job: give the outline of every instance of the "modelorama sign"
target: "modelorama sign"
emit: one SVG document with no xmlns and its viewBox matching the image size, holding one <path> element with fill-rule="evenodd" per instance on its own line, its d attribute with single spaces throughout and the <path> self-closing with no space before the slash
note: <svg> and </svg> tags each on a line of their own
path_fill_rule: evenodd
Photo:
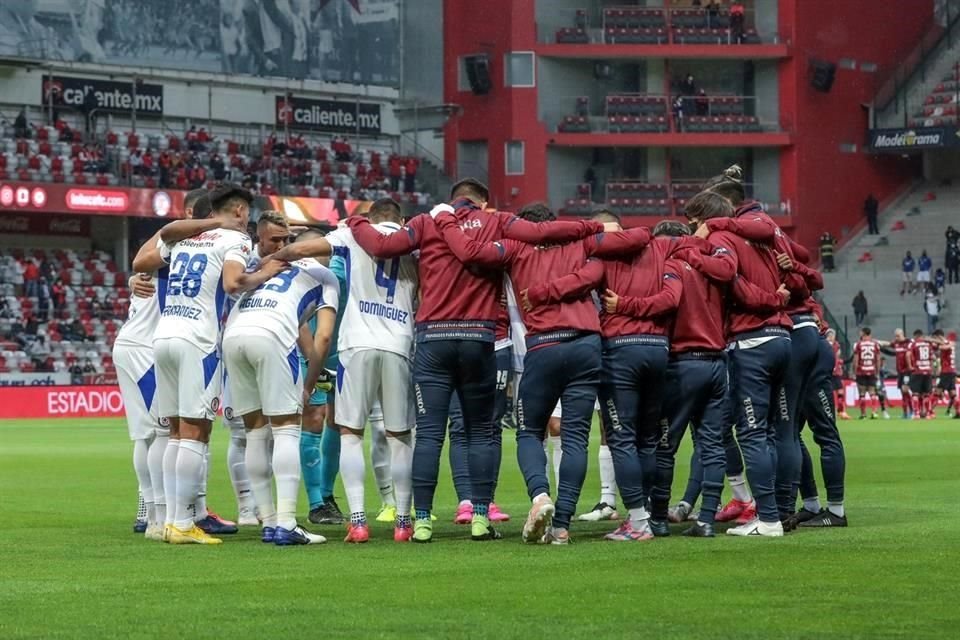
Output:
<svg viewBox="0 0 960 640">
<path fill-rule="evenodd" d="M 890 151 L 901 152 L 914 150 L 918 151 L 956 146 L 960 146 L 960 131 L 955 127 L 924 127 L 920 128 L 890 129 L 877 129 L 869 131 L 869 147 L 876 151 Z"/>
<path fill-rule="evenodd" d="M 381 131 L 381 104 L 327 100 L 318 100 L 292 96 L 276 96 L 276 123 L 278 127 L 289 126 L 290 128 L 358 135 L 379 135 Z"/>
<path fill-rule="evenodd" d="M 130 81 L 123 82 L 119 81 L 61 76 L 52 76 L 44 75 L 42 85 L 42 104 L 47 105 L 51 100 L 55 106 L 64 105 L 81 111 L 84 107 L 101 111 L 130 113 L 135 107 L 137 115 L 146 116 L 162 116 L 164 111 L 163 96 L 163 85 L 140 82 L 134 83 Z"/>
</svg>

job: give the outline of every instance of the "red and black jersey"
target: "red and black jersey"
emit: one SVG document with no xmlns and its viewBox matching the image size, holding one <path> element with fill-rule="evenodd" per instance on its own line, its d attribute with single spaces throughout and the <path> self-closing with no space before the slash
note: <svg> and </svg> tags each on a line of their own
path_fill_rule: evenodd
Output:
<svg viewBox="0 0 960 640">
<path fill-rule="evenodd" d="M 940 368 L 941 374 L 956 374 L 954 353 L 955 345 L 952 343 L 948 342 L 940 345 Z"/>
<path fill-rule="evenodd" d="M 833 370 L 833 376 L 838 377 L 843 377 L 843 367 L 844 363 L 839 342 L 833 342 L 832 346 L 835 357 L 835 362 Z"/>
<path fill-rule="evenodd" d="M 854 352 L 856 356 L 856 376 L 876 376 L 879 372 L 881 351 L 879 343 L 875 340 L 871 338 L 863 338 L 854 346 Z"/>
<path fill-rule="evenodd" d="M 935 345 L 925 338 L 920 338 L 913 341 L 912 350 L 913 372 L 922 375 L 932 375 L 934 360 L 936 349 Z"/>
<path fill-rule="evenodd" d="M 913 343 L 909 338 L 902 340 L 895 340 L 890 343 L 895 352 L 896 370 L 899 375 L 905 375 L 911 372 L 907 358 L 907 354 L 911 352 Z"/>
</svg>

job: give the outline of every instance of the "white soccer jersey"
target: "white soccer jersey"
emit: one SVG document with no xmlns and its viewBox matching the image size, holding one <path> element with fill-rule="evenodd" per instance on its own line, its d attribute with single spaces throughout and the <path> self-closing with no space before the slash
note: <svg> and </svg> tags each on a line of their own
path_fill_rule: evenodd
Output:
<svg viewBox="0 0 960 640">
<path fill-rule="evenodd" d="M 296 345 L 300 326 L 313 316 L 317 309 L 328 307 L 336 310 L 338 306 L 339 283 L 332 271 L 311 258 L 292 262 L 290 268 L 278 274 L 255 290 L 245 294 L 237 304 L 227 324 L 226 333 L 233 334 L 252 327 L 258 331 L 266 330 L 276 336 L 285 347 L 292 348 Z"/>
<path fill-rule="evenodd" d="M 418 273 L 415 258 L 408 256 L 385 260 L 372 258 L 358 245 L 349 229 L 338 229 L 325 236 L 335 253 L 344 257 L 346 264 L 348 296 L 337 344 L 340 352 L 355 349 L 378 349 L 409 357 L 412 353 L 415 305 L 417 297 Z M 392 222 L 373 225 L 380 233 L 391 234 L 401 228 Z"/>
<path fill-rule="evenodd" d="M 524 361 L 527 349 L 526 348 L 525 339 L 527 331 L 523 321 L 520 309 L 516 299 L 513 286 L 509 276 L 504 275 L 504 289 L 506 293 L 508 314 L 510 321 L 510 338 L 513 346 L 512 357 L 513 372 L 522 373 L 524 369 Z"/>
<path fill-rule="evenodd" d="M 155 339 L 180 338 L 193 344 L 204 353 L 213 353 L 218 346 L 227 296 L 223 288 L 222 273 L 226 262 L 237 262 L 245 267 L 251 254 L 251 241 L 245 234 L 233 230 L 217 229 L 177 243 L 163 252 L 170 266 L 166 289 L 159 288 L 162 315 L 155 334 Z"/>
<path fill-rule="evenodd" d="M 116 336 L 115 343 L 129 346 L 142 347 L 152 349 L 155 331 L 161 316 L 158 294 L 155 292 L 150 298 L 131 297 L 127 321 L 122 326 Z"/>
</svg>

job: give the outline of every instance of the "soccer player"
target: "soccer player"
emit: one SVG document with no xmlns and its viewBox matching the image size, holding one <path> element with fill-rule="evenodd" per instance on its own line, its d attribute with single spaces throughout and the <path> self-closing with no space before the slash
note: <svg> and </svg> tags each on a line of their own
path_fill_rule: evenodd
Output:
<svg viewBox="0 0 960 640">
<path fill-rule="evenodd" d="M 500 537 L 489 525 L 488 513 L 498 452 L 493 420 L 496 390 L 496 365 L 493 347 L 502 280 L 467 267 L 453 255 L 431 215 L 413 218 L 400 232 L 384 235 L 371 227 L 369 221 L 356 215 L 348 219 L 359 246 L 378 259 L 395 258 L 420 249 L 419 272 L 422 300 L 417 315 L 414 387 L 417 399 L 417 435 L 414 456 L 414 499 L 416 506 L 414 542 L 432 542 L 431 514 L 444 435 L 447 428 L 451 395 L 459 394 L 468 440 L 474 516 L 470 536 L 479 541 Z M 511 238 L 530 242 L 575 240 L 602 231 L 603 225 L 591 221 L 559 222 L 535 225 L 510 214 L 485 211 L 489 194 L 485 184 L 466 178 L 451 187 L 452 205 L 438 205 L 433 213 L 452 214 L 468 235 L 484 241 Z"/>
<path fill-rule="evenodd" d="M 780 271 L 773 250 L 726 230 L 712 232 L 706 222 L 712 218 L 733 216 L 734 210 L 730 200 L 715 192 L 705 190 L 687 202 L 686 215 L 697 228 L 697 237 L 708 238 L 715 249 L 700 259 L 702 265 L 692 265 L 716 282 L 733 284 L 733 296 L 739 303 L 729 308 L 728 339 L 734 346 L 730 353 L 730 373 L 737 409 L 737 437 L 757 506 L 757 520 L 727 530 L 728 535 L 780 537 L 784 531 L 779 515 L 774 490 L 776 467 L 775 422 L 790 417 L 783 387 L 791 353 L 790 336 L 791 320 L 783 311 L 767 306 L 751 308 L 747 299 L 739 300 L 737 287 L 749 286 L 774 299 L 782 284 Z"/>
<path fill-rule="evenodd" d="M 338 341 L 340 365 L 336 388 L 336 422 L 341 428 L 340 471 L 351 513 L 345 542 L 364 543 L 370 539 L 364 504 L 365 492 L 365 464 L 362 439 L 365 426 L 376 401 L 381 403 L 396 497 L 395 542 L 408 542 L 412 537 L 410 510 L 413 449 L 412 430 L 416 422 L 411 383 L 411 357 L 414 334 L 414 314 L 418 285 L 416 262 L 413 258 L 375 259 L 362 250 L 349 229 L 338 229 L 321 239 L 292 245 L 274 256 L 277 260 L 327 253 L 331 250 L 344 257 L 350 277 L 343 329 Z M 399 205 L 390 198 L 377 200 L 367 212 L 377 234 L 391 235 L 400 231 L 402 219 Z"/>
<path fill-rule="evenodd" d="M 942 328 L 934 331 L 932 340 L 939 349 L 940 365 L 940 374 L 937 388 L 946 396 L 948 406 L 946 413 L 948 417 L 952 414 L 955 419 L 960 419 L 960 414 L 957 410 L 955 343 L 947 338 Z"/>
<path fill-rule="evenodd" d="M 600 324 L 590 292 L 602 279 L 602 266 L 599 262 L 587 263 L 582 243 L 533 245 L 510 240 L 483 243 L 472 239 L 461 229 L 459 219 L 448 214 L 437 216 L 437 224 L 455 256 L 467 265 L 508 268 L 515 294 L 520 301 L 527 333 L 527 350 L 518 403 L 517 455 L 532 505 L 522 531 L 523 541 L 562 545 L 569 543 L 569 527 L 586 473 L 588 441 L 593 408 L 600 379 Z M 556 505 L 550 497 L 543 446 L 548 420 L 559 399 L 564 408 L 562 422 L 564 445 Z M 517 217 L 532 223 L 550 222 L 556 218 L 546 205 L 536 204 L 521 209 Z M 551 297 L 557 301 L 543 304 Z"/>
<path fill-rule="evenodd" d="M 300 483 L 300 438 L 302 406 L 313 392 L 322 373 L 326 352 L 315 353 L 316 338 L 305 324 L 316 313 L 327 316 L 317 321 L 321 344 L 329 345 L 337 310 L 339 284 L 333 273 L 311 258 L 295 261 L 256 289 L 241 298 L 224 331 L 223 351 L 236 413 L 242 416 L 247 430 L 246 463 L 258 509 L 263 522 L 262 541 L 280 546 L 325 543 L 325 537 L 310 533 L 297 524 L 296 509 Z M 309 365 L 307 374 L 302 379 L 298 351 L 306 356 Z M 271 471 L 276 481 L 276 504 L 271 489 Z M 273 440 L 272 462 L 269 455 L 271 435 Z"/>
<path fill-rule="evenodd" d="M 212 230 L 165 247 L 164 256 L 170 263 L 165 305 L 154 338 L 154 351 L 156 360 L 158 414 L 171 422 L 171 442 L 177 443 L 176 447 L 168 445 L 164 458 L 164 474 L 173 473 L 176 482 L 174 510 L 168 509 L 167 541 L 176 544 L 219 544 L 222 540 L 210 536 L 194 525 L 192 510 L 202 483 L 204 457 L 212 422 L 218 409 L 221 380 L 218 349 L 221 333 L 221 322 L 226 295 L 254 289 L 278 272 L 282 264 L 253 274 L 244 273 L 252 247 L 245 231 L 252 196 L 247 190 L 226 184 L 209 194 L 213 223 L 233 228 Z"/>
<path fill-rule="evenodd" d="M 878 415 L 879 400 L 877 396 L 877 378 L 879 373 L 880 343 L 871 337 L 871 327 L 862 327 L 860 334 L 860 338 L 853 348 L 854 356 L 853 362 L 858 390 L 860 411 L 859 419 L 866 419 L 868 396 L 872 401 L 871 419 L 876 419 Z"/>
<path fill-rule="evenodd" d="M 938 346 L 933 344 L 924 334 L 922 330 L 918 329 L 914 332 L 911 350 L 908 356 L 908 365 L 912 372 L 910 378 L 911 391 L 914 398 L 914 419 L 933 418 L 935 414 L 932 399 L 932 379 L 935 357 Z"/>
<path fill-rule="evenodd" d="M 826 333 L 826 338 L 831 347 L 834 354 L 834 363 L 832 371 L 832 378 L 835 400 L 835 404 L 839 417 L 845 420 L 850 419 L 850 417 L 846 410 L 846 401 L 844 383 L 843 379 L 845 362 L 843 358 L 840 344 L 836 339 L 836 331 L 830 328 Z"/>
<path fill-rule="evenodd" d="M 894 353 L 897 376 L 897 384 L 902 396 L 902 405 L 903 419 L 909 419 L 912 415 L 912 394 L 910 388 L 910 380 L 911 370 L 909 366 L 908 354 L 912 348 L 912 341 L 906 337 L 903 328 L 897 328 L 890 346 Z"/>
</svg>

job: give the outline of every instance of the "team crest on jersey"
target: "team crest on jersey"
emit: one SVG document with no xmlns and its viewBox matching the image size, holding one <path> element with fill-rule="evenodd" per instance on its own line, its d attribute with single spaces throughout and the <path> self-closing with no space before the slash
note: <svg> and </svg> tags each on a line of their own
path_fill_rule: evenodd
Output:
<svg viewBox="0 0 960 640">
<path fill-rule="evenodd" d="M 161 427 L 169 428 L 170 424 L 170 422 L 169 418 L 165 417 L 161 417 L 159 420 Z"/>
<path fill-rule="evenodd" d="M 228 407 L 224 407 L 223 413 L 224 417 L 228 420 L 233 420 L 234 418 L 234 411 L 232 407 L 226 406 Z"/>
<path fill-rule="evenodd" d="M 211 409 L 215 414 L 218 410 L 220 406 L 220 399 L 218 398 L 214 398 L 211 403 Z"/>
</svg>

